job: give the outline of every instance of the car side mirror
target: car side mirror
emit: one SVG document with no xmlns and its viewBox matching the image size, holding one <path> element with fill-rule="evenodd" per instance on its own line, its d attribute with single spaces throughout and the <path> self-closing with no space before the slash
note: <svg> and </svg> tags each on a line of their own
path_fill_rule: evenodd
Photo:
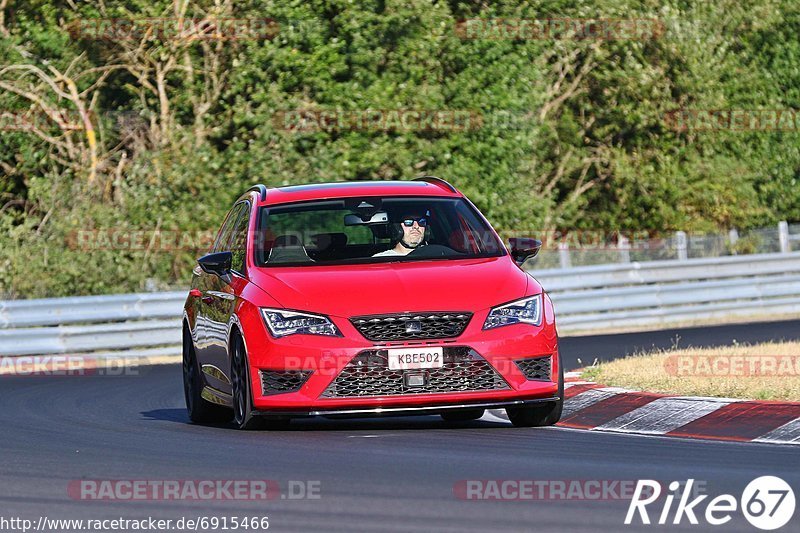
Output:
<svg viewBox="0 0 800 533">
<path fill-rule="evenodd" d="M 509 238 L 509 242 L 511 250 L 512 257 L 517 264 L 521 265 L 528 259 L 536 256 L 539 252 L 543 243 L 537 239 L 521 237 L 522 238 Z"/>
<path fill-rule="evenodd" d="M 202 270 L 209 274 L 213 274 L 218 276 L 227 283 L 231 282 L 232 251 L 224 251 L 223 252 L 211 253 L 199 258 L 197 261 Z"/>
</svg>

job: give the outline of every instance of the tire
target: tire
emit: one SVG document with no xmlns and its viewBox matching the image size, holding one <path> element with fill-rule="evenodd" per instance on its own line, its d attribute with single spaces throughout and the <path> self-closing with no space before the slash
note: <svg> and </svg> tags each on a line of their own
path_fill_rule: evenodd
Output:
<svg viewBox="0 0 800 533">
<path fill-rule="evenodd" d="M 478 409 L 461 409 L 442 412 L 440 415 L 443 420 L 450 422 L 462 422 L 476 420 L 482 417 L 485 413 L 485 409 L 476 408 Z"/>
<path fill-rule="evenodd" d="M 266 428 L 265 420 L 260 416 L 255 415 L 252 405 L 251 382 L 248 361 L 241 338 L 236 334 L 232 340 L 231 363 L 232 399 L 235 425 L 241 430 L 261 430 Z"/>
<path fill-rule="evenodd" d="M 182 354 L 182 360 L 184 391 L 185 401 L 189 418 L 193 423 L 220 423 L 229 422 L 233 416 L 229 408 L 209 402 L 202 397 L 203 381 L 199 365 L 197 360 L 191 335 L 188 325 L 184 324 L 183 331 Z"/>
<path fill-rule="evenodd" d="M 563 408 L 564 396 L 564 375 L 560 357 L 559 355 L 558 367 L 559 365 L 558 401 L 544 403 L 537 405 L 506 408 L 506 412 L 511 423 L 516 427 L 537 427 L 550 426 L 555 424 L 560 420 Z"/>
</svg>

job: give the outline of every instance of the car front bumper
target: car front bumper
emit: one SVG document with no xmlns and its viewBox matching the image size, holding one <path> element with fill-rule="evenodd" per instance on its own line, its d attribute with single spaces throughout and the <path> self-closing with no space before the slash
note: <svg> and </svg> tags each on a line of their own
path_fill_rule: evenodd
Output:
<svg viewBox="0 0 800 533">
<path fill-rule="evenodd" d="M 533 402 L 552 402 L 559 398 L 560 359 L 558 355 L 558 341 L 554 321 L 546 319 L 540 328 L 519 324 L 488 330 L 482 330 L 483 317 L 476 316 L 458 338 L 412 342 L 377 343 L 366 340 L 349 323 L 340 322 L 336 324 L 342 331 L 343 337 L 296 335 L 278 339 L 270 337 L 259 317 L 245 327 L 245 343 L 249 359 L 254 409 L 263 415 L 288 416 L 372 416 L 426 412 L 436 413 L 447 409 L 472 408 L 501 408 Z M 326 392 L 331 384 L 356 357 L 369 351 L 418 346 L 466 349 L 480 356 L 504 381 L 504 387 L 488 390 L 461 390 L 448 392 L 332 397 Z M 309 374 L 298 390 L 282 393 L 263 393 L 261 376 L 261 371 L 301 371 Z M 523 359 L 550 356 L 550 379 L 528 379 L 514 362 Z"/>
</svg>

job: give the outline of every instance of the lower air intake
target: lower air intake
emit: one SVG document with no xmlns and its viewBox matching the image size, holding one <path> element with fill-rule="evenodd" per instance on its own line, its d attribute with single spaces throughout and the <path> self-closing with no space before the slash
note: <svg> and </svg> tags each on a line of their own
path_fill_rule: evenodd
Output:
<svg viewBox="0 0 800 533">
<path fill-rule="evenodd" d="M 528 380 L 551 381 L 551 356 L 541 356 L 539 357 L 517 360 L 516 359 L 515 363 L 519 369 Z"/>
<path fill-rule="evenodd" d="M 312 371 L 286 370 L 260 370 L 262 389 L 262 395 L 268 395 L 295 392 L 299 390 L 309 377 Z"/>
</svg>

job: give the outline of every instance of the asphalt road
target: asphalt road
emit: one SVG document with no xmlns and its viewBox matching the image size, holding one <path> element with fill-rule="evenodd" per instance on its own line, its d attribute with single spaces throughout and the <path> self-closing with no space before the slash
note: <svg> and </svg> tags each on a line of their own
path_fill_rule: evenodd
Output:
<svg viewBox="0 0 800 533">
<path fill-rule="evenodd" d="M 464 480 L 630 481 L 645 478 L 665 481 L 696 479 L 711 497 L 728 492 L 738 498 L 749 481 L 763 475 L 779 475 L 800 492 L 800 460 L 796 446 L 700 441 L 578 431 L 559 428 L 517 429 L 489 415 L 472 423 L 446 424 L 436 416 L 340 421 L 318 419 L 294 421 L 291 430 L 272 432 L 240 432 L 227 427 L 189 425 L 183 406 L 179 366 L 142 367 L 136 376 L 7 377 L 0 379 L 0 524 L 3 518 L 124 518 L 269 517 L 270 531 L 587 531 L 710 530 L 701 515 L 701 525 L 663 526 L 623 526 L 629 500 L 480 501 L 457 498 L 453 488 Z M 67 493 L 71 482 L 84 479 L 117 480 L 275 480 L 286 497 L 290 480 L 319 482 L 319 499 L 275 499 L 267 501 L 86 501 Z M 756 531 L 738 511 L 720 531 Z M 595 338 L 594 347 L 615 341 L 624 349 L 645 341 L 635 337 L 615 337 L 617 341 Z M 800 531 L 799 510 L 792 521 L 780 531 Z M 654 522 L 662 510 L 661 504 L 650 513 Z M 564 339 L 571 351 L 577 339 Z M 654 341 L 666 334 L 651 334 Z"/>
</svg>

